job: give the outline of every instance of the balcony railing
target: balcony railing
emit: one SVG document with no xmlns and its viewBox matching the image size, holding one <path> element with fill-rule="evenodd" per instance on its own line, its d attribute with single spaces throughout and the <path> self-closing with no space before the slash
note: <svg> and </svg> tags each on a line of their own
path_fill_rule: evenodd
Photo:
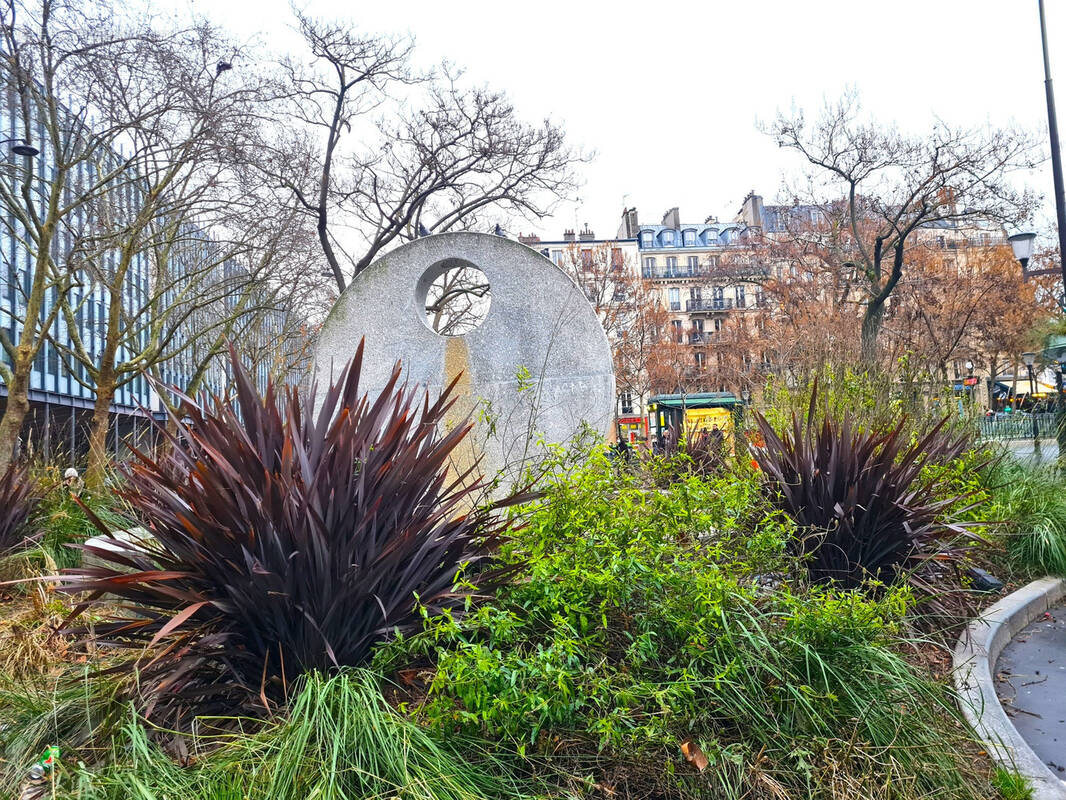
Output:
<svg viewBox="0 0 1066 800">
<path fill-rule="evenodd" d="M 692 332 L 688 334 L 688 344 L 703 344 L 709 342 L 712 334 L 705 332 Z"/>
<path fill-rule="evenodd" d="M 745 281 L 759 281 L 770 277 L 770 271 L 765 265 L 758 264 L 728 263 L 711 265 L 703 264 L 694 266 L 680 265 L 672 267 L 668 266 L 642 267 L 642 276 L 647 279 L 667 280 L 672 279 L 680 280 L 695 278 L 716 278 L 724 280 Z"/>
<path fill-rule="evenodd" d="M 709 299 L 691 299 L 686 301 L 686 312 L 701 312 L 724 311 L 734 308 L 734 300 L 731 298 L 711 298 Z"/>
<path fill-rule="evenodd" d="M 661 266 L 652 268 L 644 267 L 642 271 L 643 277 L 647 279 L 683 279 L 710 275 L 714 268 L 705 266 L 698 266 L 694 267 L 684 266 L 671 267 Z"/>
</svg>

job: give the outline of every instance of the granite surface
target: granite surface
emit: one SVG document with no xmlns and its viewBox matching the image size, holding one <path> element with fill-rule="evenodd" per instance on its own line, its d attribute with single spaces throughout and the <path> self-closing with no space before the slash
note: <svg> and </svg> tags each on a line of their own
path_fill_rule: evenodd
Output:
<svg viewBox="0 0 1066 800">
<path fill-rule="evenodd" d="M 606 434 L 613 418 L 615 389 L 610 346 L 593 308 L 572 280 L 543 255 L 513 240 L 488 234 L 457 232 L 423 237 L 391 251 L 362 272 L 341 295 L 320 332 L 315 352 L 315 376 L 321 388 L 354 354 L 361 337 L 366 341 L 362 378 L 363 386 L 374 398 L 386 384 L 397 360 L 402 362 L 406 380 L 428 388 L 433 397 L 461 370 L 459 409 L 476 420 L 473 446 L 487 477 L 502 471 L 513 479 L 524 462 L 542 453 L 544 444 L 569 441 L 583 422 Z M 479 327 L 459 337 L 440 336 L 426 324 L 425 301 L 428 285 L 449 267 L 475 265 L 489 279 L 491 298 L 487 316 Z"/>
</svg>

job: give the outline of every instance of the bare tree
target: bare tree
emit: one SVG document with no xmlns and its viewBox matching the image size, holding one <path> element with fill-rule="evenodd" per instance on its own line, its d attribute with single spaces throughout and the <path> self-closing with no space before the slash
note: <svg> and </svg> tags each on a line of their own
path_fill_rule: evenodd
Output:
<svg viewBox="0 0 1066 800">
<path fill-rule="evenodd" d="M 94 121 L 120 133 L 121 157 L 112 149 L 97 152 L 96 161 L 121 161 L 124 168 L 89 205 L 89 225 L 69 256 L 87 290 L 77 290 L 58 300 L 67 322 L 65 336 L 55 342 L 67 357 L 69 372 L 95 392 L 86 483 L 93 487 L 103 481 L 107 460 L 106 443 L 112 403 L 119 388 L 139 379 L 152 365 L 192 346 L 195 339 L 212 336 L 231 319 L 247 315 L 249 298 L 266 296 L 255 288 L 275 261 L 277 248 L 264 241 L 264 224 L 247 214 L 246 186 L 238 179 L 243 153 L 256 145 L 257 109 L 266 94 L 256 78 L 244 82 L 231 66 L 238 51 L 209 24 L 199 23 L 185 30 L 132 43 L 131 47 L 98 59 L 73 77 L 94 108 Z M 102 294 L 105 303 L 93 326 L 85 327 L 84 305 Z"/>
<path fill-rule="evenodd" d="M 657 360 L 662 352 L 662 348 L 671 346 L 668 341 L 669 314 L 662 304 L 659 293 L 650 282 L 639 278 L 633 278 L 626 289 L 626 307 L 624 316 L 618 317 L 612 344 L 616 381 L 619 393 L 627 393 L 637 401 L 636 405 L 642 408 L 657 387 L 656 380 L 658 375 Z"/>
<path fill-rule="evenodd" d="M 411 40 L 359 35 L 347 24 L 326 23 L 297 12 L 298 25 L 312 57 L 310 64 L 285 63 L 291 90 L 284 112 L 293 123 L 280 139 L 266 168 L 272 178 L 293 191 L 305 213 L 314 220 L 323 254 L 339 290 L 395 242 L 413 239 L 425 231 L 442 232 L 479 223 L 487 213 L 540 218 L 575 187 L 573 169 L 584 158 L 567 146 L 561 129 L 547 120 L 536 126 L 523 122 L 502 92 L 461 86 L 461 77 L 445 65 L 438 75 L 420 75 L 410 66 Z"/>
<path fill-rule="evenodd" d="M 34 359 L 47 339 L 64 359 L 67 374 L 94 394 L 87 480 L 93 486 L 103 480 L 111 407 L 119 391 L 153 372 L 193 393 L 206 380 L 229 342 L 262 335 L 263 325 L 283 326 L 269 339 L 282 349 L 287 330 L 297 330 L 288 303 L 306 300 L 309 255 L 304 218 L 291 194 L 263 187 L 254 157 L 261 148 L 264 123 L 259 109 L 277 93 L 254 71 L 232 68 L 241 51 L 205 22 L 163 31 L 141 24 L 116 23 L 125 16 L 101 2 L 86 6 L 38 0 L 37 5 L 11 2 L 7 10 L 5 75 L 8 91 L 18 99 L 25 132 L 41 130 L 47 170 L 12 172 L 0 177 L 0 195 L 8 235 L 15 238 L 17 255 L 8 275 L 29 264 L 33 274 L 10 282 L 11 288 L 31 287 L 10 312 L 21 326 L 17 346 L 1 332 L 11 368 L 0 366 L 10 397 L 0 428 L 0 460 L 9 458 L 28 406 L 26 389 Z"/>
<path fill-rule="evenodd" d="M 1034 197 L 1011 184 L 1012 172 L 1033 166 L 1033 144 L 1029 136 L 1012 129 L 959 129 L 939 121 L 923 136 L 907 136 L 889 126 L 863 119 L 856 95 L 850 93 L 838 102 L 828 105 L 815 123 L 809 127 L 802 113 L 778 117 L 771 131 L 780 146 L 799 152 L 811 168 L 802 198 L 821 207 L 828 228 L 836 233 L 835 258 L 843 266 L 854 269 L 862 306 L 861 359 L 869 368 L 876 364 L 878 340 L 888 302 L 905 274 L 909 249 L 919 229 L 943 221 L 997 220 L 1006 223 L 1022 219 L 1033 209 Z"/>
<path fill-rule="evenodd" d="M 593 307 L 610 341 L 614 342 L 623 332 L 631 328 L 643 302 L 658 302 L 636 275 L 636 265 L 630 262 L 621 248 L 609 242 L 593 243 L 578 243 L 574 242 L 562 251 L 562 257 L 558 265 L 582 290 Z"/>
<path fill-rule="evenodd" d="M 480 325 L 486 317 L 491 300 L 490 286 L 484 273 L 472 266 L 450 266 L 428 286 L 425 310 L 427 322 L 430 328 L 441 335 L 456 336 L 468 333 Z"/>
<path fill-rule="evenodd" d="M 19 164 L 10 164 L 0 175 L 0 223 L 16 244 L 13 262 L 4 247 L 5 270 L 14 299 L 7 310 L 13 323 L 0 329 L 0 341 L 8 362 L 0 361 L 0 374 L 7 389 L 6 407 L 0 421 L 0 470 L 11 460 L 29 405 L 28 394 L 33 366 L 59 316 L 61 304 L 74 279 L 74 266 L 68 256 L 85 235 L 90 207 L 128 167 L 121 158 L 99 159 L 100 153 L 113 152 L 122 128 L 92 118 L 91 80 L 80 81 L 78 76 L 91 75 L 101 61 L 112 63 L 124 53 L 129 64 L 141 43 L 155 39 L 150 31 L 127 29 L 115 21 L 116 15 L 102 3 L 87 6 L 71 0 L 5 1 L 0 9 L 0 36 L 2 40 L 3 86 L 17 111 L 13 124 L 25 145 L 31 145 L 40 155 L 27 157 Z"/>
</svg>

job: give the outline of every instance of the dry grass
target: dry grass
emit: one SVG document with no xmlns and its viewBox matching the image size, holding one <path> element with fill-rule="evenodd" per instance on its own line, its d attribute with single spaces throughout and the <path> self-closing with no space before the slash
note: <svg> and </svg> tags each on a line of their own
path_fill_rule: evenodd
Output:
<svg viewBox="0 0 1066 800">
<path fill-rule="evenodd" d="M 10 591 L 0 598 L 0 675 L 15 678 L 33 675 L 47 675 L 71 660 L 84 660 L 84 656 L 76 656 L 71 650 L 70 640 L 53 633 L 70 610 L 64 598 L 53 590 L 52 585 L 30 579 L 30 582 L 5 586 Z"/>
</svg>

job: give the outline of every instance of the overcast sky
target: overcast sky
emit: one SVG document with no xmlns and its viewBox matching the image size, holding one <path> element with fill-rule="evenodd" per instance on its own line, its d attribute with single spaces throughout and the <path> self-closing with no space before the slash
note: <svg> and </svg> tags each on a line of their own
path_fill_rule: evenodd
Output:
<svg viewBox="0 0 1066 800">
<path fill-rule="evenodd" d="M 365 32 L 409 32 L 416 37 L 419 59 L 427 64 L 446 58 L 466 68 L 469 79 L 506 90 L 521 113 L 532 121 L 548 115 L 564 125 L 573 142 L 596 152 L 597 158 L 587 167 L 580 205 L 568 206 L 539 226 L 541 235 L 559 239 L 563 229 L 587 222 L 601 237 L 615 234 L 623 204 L 636 205 L 642 222 L 658 222 L 668 206 L 679 205 L 685 221 L 733 217 L 749 189 L 770 201 L 778 195 L 782 172 L 801 167 L 794 154 L 779 150 L 755 125 L 794 105 L 812 112 L 851 85 L 859 89 L 865 109 L 907 131 L 921 132 L 936 115 L 952 123 L 974 125 L 1019 122 L 1047 136 L 1037 0 L 705 0 L 701 2 L 643 3 L 540 0 L 536 2 L 395 0 L 370 2 L 303 0 L 302 7 L 315 16 L 352 19 Z M 192 9 L 213 18 L 243 37 L 261 33 L 272 48 L 297 47 L 287 0 L 169 0 L 175 8 Z M 1066 0 L 1046 0 L 1052 70 L 1057 75 L 1061 112 L 1066 117 Z M 1033 176 L 1033 186 L 1051 196 L 1050 169 Z"/>
</svg>

